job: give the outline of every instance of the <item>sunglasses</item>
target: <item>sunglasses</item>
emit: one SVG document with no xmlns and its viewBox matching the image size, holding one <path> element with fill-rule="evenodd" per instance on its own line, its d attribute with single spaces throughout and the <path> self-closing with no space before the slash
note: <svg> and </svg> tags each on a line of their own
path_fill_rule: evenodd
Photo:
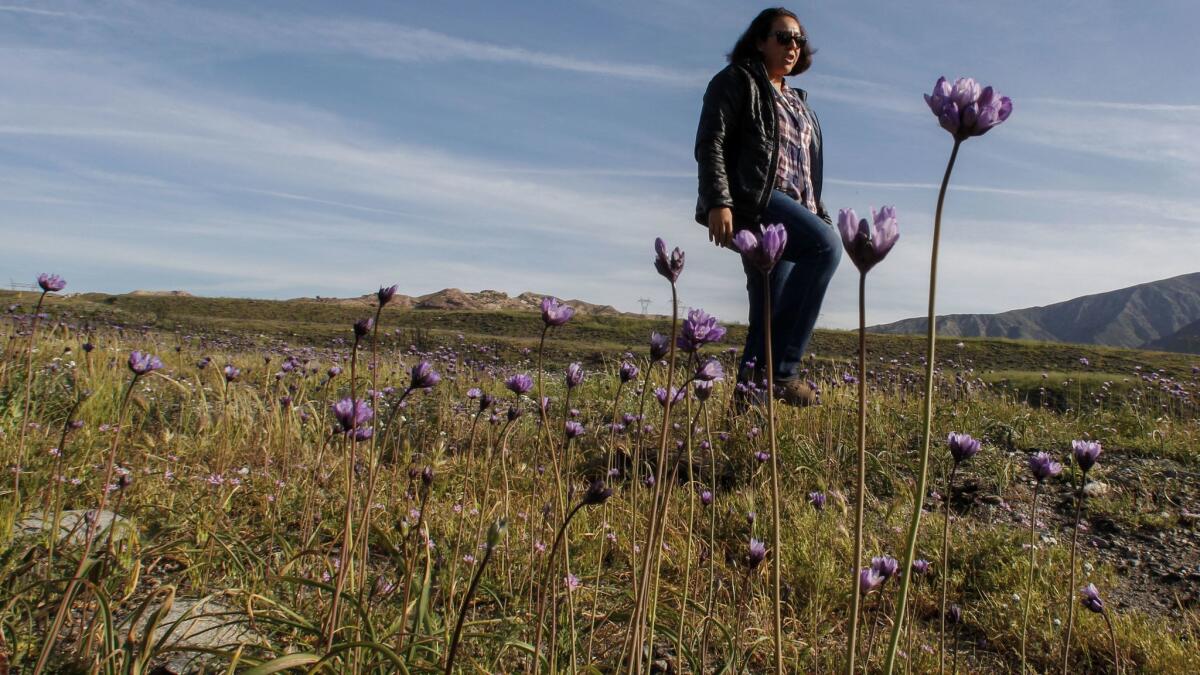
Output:
<svg viewBox="0 0 1200 675">
<path fill-rule="evenodd" d="M 777 42 L 781 45 L 788 46 L 794 43 L 798 48 L 803 49 L 806 45 L 807 39 L 804 35 L 797 33 L 793 33 L 785 31 L 778 31 L 774 33 Z"/>
</svg>

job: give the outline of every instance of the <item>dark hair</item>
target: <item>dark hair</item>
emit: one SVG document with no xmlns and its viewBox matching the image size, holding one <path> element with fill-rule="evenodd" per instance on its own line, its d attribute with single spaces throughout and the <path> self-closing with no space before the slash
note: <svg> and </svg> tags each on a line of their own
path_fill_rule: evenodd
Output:
<svg viewBox="0 0 1200 675">
<path fill-rule="evenodd" d="M 761 60 L 762 56 L 757 47 L 757 43 L 770 37 L 771 27 L 778 17 L 789 17 L 797 21 L 801 26 L 801 30 L 807 37 L 807 31 L 796 15 L 788 9 L 781 7 L 767 8 L 758 14 L 739 38 L 732 50 L 727 56 L 729 62 L 734 63 L 750 59 Z M 810 43 L 806 43 L 801 52 L 796 64 L 788 74 L 790 76 L 798 75 L 808 70 L 812 64 L 812 57 L 815 52 Z"/>
</svg>

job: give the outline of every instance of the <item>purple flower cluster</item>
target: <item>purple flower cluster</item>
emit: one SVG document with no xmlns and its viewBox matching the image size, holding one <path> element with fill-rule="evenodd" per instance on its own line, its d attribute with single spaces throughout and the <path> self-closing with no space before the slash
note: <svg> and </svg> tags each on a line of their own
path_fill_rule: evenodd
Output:
<svg viewBox="0 0 1200 675">
<path fill-rule="evenodd" d="M 656 256 L 654 262 L 656 270 L 673 284 L 678 280 L 684 266 L 685 254 L 677 246 L 668 255 L 666 244 L 662 238 L 656 238 L 655 243 Z"/>
<path fill-rule="evenodd" d="M 1085 473 L 1093 467 L 1102 451 L 1100 442 L 1081 440 L 1072 440 L 1072 447 L 1073 456 L 1080 469 Z"/>
<path fill-rule="evenodd" d="M 43 273 L 38 275 L 37 280 L 38 284 L 44 292 L 57 292 L 62 290 L 67 286 L 66 281 L 56 274 L 51 274 Z"/>
<path fill-rule="evenodd" d="M 680 333 L 677 339 L 676 346 L 684 352 L 694 353 L 707 344 L 720 341 L 726 333 L 726 329 L 718 323 L 716 318 L 708 314 L 701 309 L 693 309 L 682 324 Z"/>
<path fill-rule="evenodd" d="M 953 135 L 958 142 L 973 136 L 980 136 L 1006 120 L 1012 112 L 1012 100 L 1006 96 L 997 96 L 991 86 L 983 88 L 972 78 L 958 78 L 952 85 L 942 76 L 935 85 L 931 94 L 925 95 L 925 101 L 943 128 Z"/>
<path fill-rule="evenodd" d="M 898 240 L 899 232 L 894 207 L 884 206 L 877 212 L 872 210 L 873 227 L 865 218 L 858 219 L 854 209 L 843 209 L 839 211 L 838 226 L 845 250 L 862 274 L 866 273 L 874 266 L 885 258 Z"/>
<path fill-rule="evenodd" d="M 135 350 L 130 355 L 128 362 L 128 366 L 136 378 L 162 368 L 164 363 L 157 357 L 148 353 Z"/>
<path fill-rule="evenodd" d="M 542 299 L 541 308 L 541 312 L 543 321 L 547 327 L 554 327 L 561 326 L 568 322 L 574 315 L 575 311 L 571 306 L 559 302 L 556 298 L 550 297 L 546 297 Z"/>
<path fill-rule="evenodd" d="M 1028 465 L 1031 472 L 1039 483 L 1043 482 L 1048 478 L 1056 476 L 1060 474 L 1062 469 L 1062 465 L 1054 460 L 1048 453 L 1042 452 L 1038 452 L 1030 458 Z"/>
<path fill-rule="evenodd" d="M 948 442 L 950 451 L 955 463 L 958 464 L 976 455 L 979 451 L 981 446 L 979 441 L 967 434 L 954 433 L 950 433 L 948 437 Z"/>
<path fill-rule="evenodd" d="M 756 235 L 751 230 L 745 229 L 741 230 L 733 237 L 733 245 L 751 265 L 764 272 L 770 272 L 780 260 L 787 243 L 787 230 L 782 224 L 760 225 L 760 235 Z"/>
</svg>

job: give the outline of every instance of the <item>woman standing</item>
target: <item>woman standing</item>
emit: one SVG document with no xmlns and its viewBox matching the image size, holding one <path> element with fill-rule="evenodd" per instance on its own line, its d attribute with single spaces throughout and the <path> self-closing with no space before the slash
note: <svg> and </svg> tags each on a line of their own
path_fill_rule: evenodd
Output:
<svg viewBox="0 0 1200 675">
<path fill-rule="evenodd" d="M 787 231 L 787 243 L 781 259 L 770 275 L 776 395 L 794 406 L 812 403 L 813 391 L 799 378 L 799 367 L 813 330 L 828 284 L 841 257 L 841 241 L 821 201 L 823 148 L 820 124 L 806 101 L 806 91 L 787 86 L 784 77 L 800 75 L 811 67 L 813 52 L 805 30 L 794 13 L 781 7 L 761 11 L 741 36 L 728 57 L 729 65 L 711 79 L 704 97 L 695 148 L 700 184 L 695 220 L 708 226 L 710 242 L 728 248 L 737 230 L 782 222 Z M 763 279 L 759 271 L 744 262 L 749 300 L 749 329 L 738 374 L 739 383 L 762 381 L 765 358 Z"/>
</svg>

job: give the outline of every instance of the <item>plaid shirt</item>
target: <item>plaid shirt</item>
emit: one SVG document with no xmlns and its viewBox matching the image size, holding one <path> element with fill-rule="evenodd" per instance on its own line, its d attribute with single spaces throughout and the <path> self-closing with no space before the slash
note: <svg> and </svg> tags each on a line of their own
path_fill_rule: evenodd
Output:
<svg viewBox="0 0 1200 675">
<path fill-rule="evenodd" d="M 775 188 L 798 200 L 814 214 L 817 210 L 812 182 L 809 149 L 812 141 L 813 125 L 808 116 L 807 107 L 800 97 L 799 93 L 783 84 L 781 93 L 773 88 L 779 128 L 778 165 L 775 180 Z"/>
</svg>

